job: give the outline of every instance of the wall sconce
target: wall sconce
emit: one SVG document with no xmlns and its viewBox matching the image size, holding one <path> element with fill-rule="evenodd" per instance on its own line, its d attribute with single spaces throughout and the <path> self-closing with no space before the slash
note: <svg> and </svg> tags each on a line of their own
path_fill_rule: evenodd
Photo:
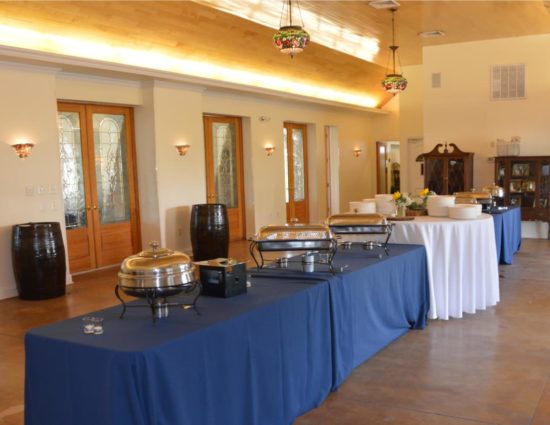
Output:
<svg viewBox="0 0 550 425">
<path fill-rule="evenodd" d="M 274 154 L 275 148 L 274 146 L 273 146 L 265 146 L 265 149 L 267 156 L 272 156 L 273 152 Z"/>
<path fill-rule="evenodd" d="M 27 158 L 30 154 L 32 149 L 35 145 L 31 143 L 19 143 L 12 145 L 12 146 L 19 158 L 23 159 Z"/>
<path fill-rule="evenodd" d="M 353 153 L 355 157 L 359 157 L 362 152 L 362 149 L 356 148 L 354 148 L 353 151 Z"/>
<path fill-rule="evenodd" d="M 175 145 L 175 147 L 177 151 L 180 156 L 185 156 L 187 152 L 190 147 L 190 145 L 186 144 L 178 144 L 180 145 Z"/>
</svg>

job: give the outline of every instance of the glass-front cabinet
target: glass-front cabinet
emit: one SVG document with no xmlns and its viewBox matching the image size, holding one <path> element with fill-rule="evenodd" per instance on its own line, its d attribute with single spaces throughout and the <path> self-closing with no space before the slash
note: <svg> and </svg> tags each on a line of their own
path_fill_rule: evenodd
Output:
<svg viewBox="0 0 550 425">
<path fill-rule="evenodd" d="M 461 151 L 455 144 L 450 143 L 451 150 L 449 150 L 447 145 L 438 144 L 433 150 L 423 155 L 425 170 L 424 174 L 426 187 L 440 195 L 453 194 L 457 192 L 470 191 L 473 187 L 473 153 Z M 443 146 L 443 151 L 440 150 Z"/>
<path fill-rule="evenodd" d="M 503 187 L 505 191 L 505 202 L 507 205 L 520 206 L 522 210 L 522 220 L 535 220 L 549 222 L 550 220 L 549 190 L 550 182 L 550 157 L 546 156 L 516 156 L 512 157 L 495 157 L 495 181 L 497 185 Z"/>
</svg>

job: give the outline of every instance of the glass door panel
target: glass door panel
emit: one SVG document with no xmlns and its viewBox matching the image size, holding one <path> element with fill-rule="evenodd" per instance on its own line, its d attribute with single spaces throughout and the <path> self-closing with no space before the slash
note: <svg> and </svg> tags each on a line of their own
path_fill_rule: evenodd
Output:
<svg viewBox="0 0 550 425">
<path fill-rule="evenodd" d="M 465 165 L 463 159 L 450 159 L 448 163 L 448 193 L 453 194 L 456 192 L 462 192 L 466 190 L 468 191 L 473 188 L 464 188 L 464 181 Z"/>
<path fill-rule="evenodd" d="M 307 130 L 306 125 L 301 124 L 285 123 L 283 130 L 283 139 L 285 163 L 285 197 L 287 213 L 287 222 L 291 222 L 309 223 L 308 199 L 307 166 Z"/>
<path fill-rule="evenodd" d="M 60 151 L 61 167 L 62 189 L 64 201 L 64 205 L 66 229 L 75 229 L 86 227 L 87 223 L 86 203 L 84 187 L 82 148 L 80 133 L 80 114 L 77 112 L 59 112 L 58 119 L 58 124 Z"/>
<path fill-rule="evenodd" d="M 305 197 L 305 175 L 304 152 L 303 134 L 301 129 L 292 129 L 293 155 L 294 188 L 294 201 L 304 201 Z"/>
<path fill-rule="evenodd" d="M 546 161 L 541 161 L 540 180 L 540 186 L 539 203 L 540 203 L 539 207 L 547 209 L 548 207 L 548 201 L 550 190 L 549 186 L 550 184 L 550 162 Z"/>
<path fill-rule="evenodd" d="M 426 167 L 425 171 L 427 186 L 430 190 L 438 194 L 443 194 L 443 181 L 441 177 L 444 175 L 443 168 L 443 159 L 430 159 L 426 161 L 425 167 Z"/>
<path fill-rule="evenodd" d="M 235 126 L 229 123 L 213 123 L 213 138 L 212 161 L 214 165 L 214 176 L 216 192 L 216 202 L 225 204 L 227 208 L 238 208 L 238 202 L 237 151 L 236 147 Z"/>
<path fill-rule="evenodd" d="M 101 224 L 111 224 L 130 220 L 130 205 L 128 193 L 128 179 L 127 152 L 124 115 L 92 114 L 96 171 L 97 199 Z"/>
</svg>

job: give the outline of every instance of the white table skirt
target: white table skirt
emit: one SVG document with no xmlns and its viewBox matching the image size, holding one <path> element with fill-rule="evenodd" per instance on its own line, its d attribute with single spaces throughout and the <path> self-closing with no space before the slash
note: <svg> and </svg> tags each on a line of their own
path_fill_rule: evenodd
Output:
<svg viewBox="0 0 550 425">
<path fill-rule="evenodd" d="M 426 246 L 430 287 L 430 306 L 429 318 L 436 319 L 462 318 L 464 312 L 472 313 L 497 304 L 499 300 L 499 282 L 498 267 L 495 252 L 495 241 L 493 217 L 483 213 L 479 219 L 471 220 L 455 220 L 447 218 L 429 217 L 417 217 L 412 221 L 396 222 L 390 239 L 391 243 L 420 244 Z"/>
</svg>

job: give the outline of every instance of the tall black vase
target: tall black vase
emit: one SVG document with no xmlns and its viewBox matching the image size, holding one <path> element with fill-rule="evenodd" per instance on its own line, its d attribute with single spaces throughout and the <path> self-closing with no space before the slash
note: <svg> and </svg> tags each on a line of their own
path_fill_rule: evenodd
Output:
<svg viewBox="0 0 550 425">
<path fill-rule="evenodd" d="M 227 211 L 225 204 L 198 204 L 192 206 L 190 225 L 190 231 L 193 254 L 193 260 L 198 261 L 228 257 L 229 241 L 229 227 Z"/>
<path fill-rule="evenodd" d="M 40 300 L 65 295 L 66 279 L 66 270 L 65 251 L 59 222 L 43 222 L 41 223 L 29 223 L 14 225 L 12 229 L 12 264 L 18 292 L 21 299 L 30 300 Z"/>
</svg>

